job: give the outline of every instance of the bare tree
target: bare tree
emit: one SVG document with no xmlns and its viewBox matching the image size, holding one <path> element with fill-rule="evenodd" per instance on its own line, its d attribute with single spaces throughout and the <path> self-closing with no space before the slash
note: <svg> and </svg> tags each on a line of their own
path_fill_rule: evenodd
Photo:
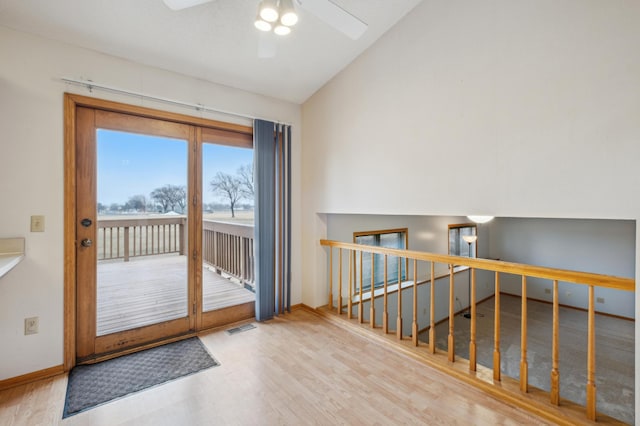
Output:
<svg viewBox="0 0 640 426">
<path fill-rule="evenodd" d="M 184 213 L 186 208 L 187 198 L 186 187 L 184 186 L 180 186 L 175 188 L 174 194 L 175 204 L 179 209 L 180 213 Z"/>
<path fill-rule="evenodd" d="M 183 213 L 186 206 L 186 187 L 168 184 L 156 189 L 151 192 L 150 196 L 161 208 L 161 212 L 166 213 L 171 210 L 175 210 L 177 206 L 181 211 L 179 212 Z"/>
<path fill-rule="evenodd" d="M 120 204 L 116 203 L 112 203 L 109 207 L 109 209 L 111 212 L 115 212 L 117 213 L 121 211 L 122 210 L 122 206 Z"/>
<path fill-rule="evenodd" d="M 146 212 L 146 207 L 147 203 L 146 198 L 144 195 L 133 195 L 135 196 L 131 196 L 125 205 L 127 209 L 135 210 L 139 212 L 142 211 L 142 212 Z"/>
<path fill-rule="evenodd" d="M 242 195 L 244 199 L 253 201 L 255 196 L 254 185 L 254 179 L 253 166 L 249 164 L 241 166 L 238 170 L 237 173 L 239 177 L 241 185 L 240 190 Z"/>
<path fill-rule="evenodd" d="M 241 182 L 239 178 L 223 172 L 218 172 L 210 183 L 210 188 L 212 192 L 222 195 L 228 199 L 231 211 L 231 217 L 235 219 L 235 205 L 243 196 L 241 190 Z"/>
</svg>

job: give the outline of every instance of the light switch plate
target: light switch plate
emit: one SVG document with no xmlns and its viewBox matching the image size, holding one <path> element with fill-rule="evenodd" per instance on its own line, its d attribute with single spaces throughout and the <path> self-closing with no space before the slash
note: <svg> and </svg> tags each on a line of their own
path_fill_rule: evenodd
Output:
<svg viewBox="0 0 640 426">
<path fill-rule="evenodd" d="M 31 232 L 44 232 L 45 226 L 45 217 L 42 215 L 34 215 L 32 216 L 31 217 Z"/>
</svg>

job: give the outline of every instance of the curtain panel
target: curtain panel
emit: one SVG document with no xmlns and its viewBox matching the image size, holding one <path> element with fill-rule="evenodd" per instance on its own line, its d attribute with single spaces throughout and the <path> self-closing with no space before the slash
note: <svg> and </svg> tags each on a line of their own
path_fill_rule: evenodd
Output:
<svg viewBox="0 0 640 426">
<path fill-rule="evenodd" d="M 272 318 L 276 315 L 289 311 L 291 306 L 291 189 L 291 126 L 260 120 L 254 120 L 254 167 L 256 194 L 255 205 L 255 233 L 256 295 L 256 320 L 263 321 Z"/>
</svg>

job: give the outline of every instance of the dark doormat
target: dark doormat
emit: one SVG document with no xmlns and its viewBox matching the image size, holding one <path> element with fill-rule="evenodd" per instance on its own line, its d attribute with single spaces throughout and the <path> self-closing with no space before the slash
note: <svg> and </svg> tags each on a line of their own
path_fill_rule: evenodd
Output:
<svg viewBox="0 0 640 426">
<path fill-rule="evenodd" d="M 113 400 L 150 387 L 212 367 L 220 365 L 216 360 L 211 357 L 198 337 L 194 337 L 95 364 L 77 366 L 72 369 L 69 375 L 63 418 L 71 416 Z"/>
</svg>

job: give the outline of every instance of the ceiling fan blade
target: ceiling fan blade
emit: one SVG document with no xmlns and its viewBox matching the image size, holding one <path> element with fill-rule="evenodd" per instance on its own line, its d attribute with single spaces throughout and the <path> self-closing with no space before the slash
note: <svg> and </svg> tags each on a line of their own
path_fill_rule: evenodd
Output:
<svg viewBox="0 0 640 426">
<path fill-rule="evenodd" d="M 359 39 L 368 28 L 367 24 L 355 16 L 329 0 L 295 0 L 296 4 L 313 14 L 320 19 L 344 34 L 355 40 Z"/>
<path fill-rule="evenodd" d="M 175 11 L 185 9 L 212 1 L 213 0 L 163 0 L 166 6 Z"/>
</svg>

